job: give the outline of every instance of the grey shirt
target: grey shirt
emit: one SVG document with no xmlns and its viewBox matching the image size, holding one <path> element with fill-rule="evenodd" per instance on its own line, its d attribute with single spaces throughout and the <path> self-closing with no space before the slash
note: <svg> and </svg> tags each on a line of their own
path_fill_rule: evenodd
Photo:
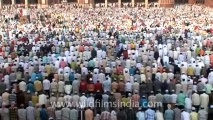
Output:
<svg viewBox="0 0 213 120">
<path fill-rule="evenodd" d="M 169 94 L 164 94 L 163 99 L 163 103 L 170 103 L 171 102 L 171 98 Z"/>
<path fill-rule="evenodd" d="M 202 91 L 205 87 L 205 85 L 201 82 L 200 81 L 197 85 L 197 91 Z"/>
<path fill-rule="evenodd" d="M 201 120 L 207 120 L 208 118 L 208 112 L 204 109 L 200 110 L 199 109 L 198 115 L 198 119 Z"/>
<path fill-rule="evenodd" d="M 34 107 L 30 106 L 26 108 L 27 118 L 27 120 L 35 120 L 35 111 Z"/>
<path fill-rule="evenodd" d="M 194 69 L 194 74 L 198 76 L 201 74 L 201 68 L 197 67 Z"/>
<path fill-rule="evenodd" d="M 173 108 L 174 114 L 174 120 L 181 120 L 181 116 L 180 118 L 181 114 L 181 110 L 179 108 L 175 108 L 174 110 Z"/>
<path fill-rule="evenodd" d="M 163 102 L 163 101 L 164 96 L 163 95 L 158 93 L 157 95 L 156 93 L 156 102 Z"/>
<path fill-rule="evenodd" d="M 9 120 L 9 109 L 7 108 L 1 108 L 0 111 L 1 119 L 4 120 Z"/>
<path fill-rule="evenodd" d="M 74 80 L 72 84 L 73 90 L 73 92 L 77 91 L 78 92 L 79 91 L 80 81 L 78 80 Z"/>
<path fill-rule="evenodd" d="M 19 120 L 26 120 L 27 118 L 26 109 L 20 108 L 22 109 L 18 109 L 18 114 Z"/>
<path fill-rule="evenodd" d="M 78 120 L 78 111 L 76 109 L 72 109 L 71 111 L 70 109 L 70 120 Z"/>
<path fill-rule="evenodd" d="M 16 74 L 15 73 L 11 73 L 9 76 L 9 80 L 12 82 L 14 82 L 16 79 Z"/>
<path fill-rule="evenodd" d="M 62 109 L 61 112 L 62 120 L 70 120 L 70 109 L 66 107 Z"/>
<path fill-rule="evenodd" d="M 56 110 L 55 112 L 55 116 L 56 120 L 62 120 L 61 110 Z"/>
</svg>

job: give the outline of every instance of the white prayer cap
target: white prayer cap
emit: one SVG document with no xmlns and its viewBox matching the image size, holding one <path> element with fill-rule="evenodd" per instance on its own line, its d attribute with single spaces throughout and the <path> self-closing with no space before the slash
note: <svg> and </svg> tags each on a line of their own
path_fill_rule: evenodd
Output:
<svg viewBox="0 0 213 120">
<path fill-rule="evenodd" d="M 195 111 L 195 107 L 192 107 L 192 111 Z"/>
</svg>

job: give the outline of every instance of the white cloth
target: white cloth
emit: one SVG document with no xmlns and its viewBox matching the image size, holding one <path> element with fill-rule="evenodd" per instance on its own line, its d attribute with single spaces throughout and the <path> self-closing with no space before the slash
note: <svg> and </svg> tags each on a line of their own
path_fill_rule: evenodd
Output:
<svg viewBox="0 0 213 120">
<path fill-rule="evenodd" d="M 171 97 L 171 103 L 176 103 L 177 99 L 177 94 L 172 94 Z"/>
<path fill-rule="evenodd" d="M 204 107 L 207 111 L 209 100 L 209 95 L 208 95 L 205 93 L 204 93 L 200 95 L 200 106 Z"/>
<path fill-rule="evenodd" d="M 156 120 L 164 120 L 163 115 L 161 112 L 157 111 L 155 114 L 155 116 Z"/>
<path fill-rule="evenodd" d="M 83 96 L 80 97 L 80 106 L 81 108 L 85 108 L 87 104 L 87 97 L 83 95 Z"/>
<path fill-rule="evenodd" d="M 181 113 L 181 120 L 190 120 L 190 114 L 188 112 L 184 111 Z"/>
<path fill-rule="evenodd" d="M 59 81 L 58 84 L 58 92 L 63 93 L 64 91 L 64 87 L 65 83 L 63 81 Z"/>
<path fill-rule="evenodd" d="M 132 84 L 133 83 L 127 82 L 125 86 L 125 91 L 132 92 Z"/>
<path fill-rule="evenodd" d="M 186 98 L 185 101 L 185 107 L 186 109 L 190 109 L 191 111 L 192 105 L 192 100 L 190 98 Z"/>
<path fill-rule="evenodd" d="M 50 90 L 50 86 L 51 84 L 49 80 L 45 79 L 44 81 L 43 79 L 43 90 Z"/>
<path fill-rule="evenodd" d="M 64 88 L 64 90 L 66 94 L 70 94 L 72 90 L 72 85 L 65 85 Z"/>
<path fill-rule="evenodd" d="M 19 83 L 19 89 L 23 91 L 24 93 L 26 90 L 26 83 L 23 81 Z"/>
<path fill-rule="evenodd" d="M 89 97 L 87 100 L 87 107 L 89 107 L 93 108 L 94 106 L 94 101 L 95 103 L 94 98 L 95 97 Z"/>
<path fill-rule="evenodd" d="M 145 113 L 141 111 L 140 111 L 136 113 L 137 120 L 144 120 L 145 118 Z"/>
<path fill-rule="evenodd" d="M 39 95 L 39 103 L 40 105 L 48 103 L 47 102 L 47 96 L 43 94 Z"/>
</svg>

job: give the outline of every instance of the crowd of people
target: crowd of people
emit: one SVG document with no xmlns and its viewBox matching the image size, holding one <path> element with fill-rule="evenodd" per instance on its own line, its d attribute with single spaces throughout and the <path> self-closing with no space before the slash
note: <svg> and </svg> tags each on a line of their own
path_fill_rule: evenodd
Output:
<svg viewBox="0 0 213 120">
<path fill-rule="evenodd" d="M 18 9 L 19 8 L 2 9 L 0 13 L 0 95 L 0 112 L 1 120 L 212 120 L 213 103 L 213 9 L 201 6 L 180 5 L 173 8 L 118 8 L 114 7 L 106 8 L 98 8 L 92 9 L 75 7 L 64 5 L 48 8 Z"/>
</svg>

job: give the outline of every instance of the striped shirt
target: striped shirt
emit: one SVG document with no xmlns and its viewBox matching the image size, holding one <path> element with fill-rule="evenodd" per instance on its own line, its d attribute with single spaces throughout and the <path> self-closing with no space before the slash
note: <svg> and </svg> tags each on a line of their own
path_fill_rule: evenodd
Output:
<svg viewBox="0 0 213 120">
<path fill-rule="evenodd" d="M 16 102 L 16 95 L 14 94 L 10 94 L 9 97 L 9 101 L 10 105 L 12 102 Z"/>
</svg>

